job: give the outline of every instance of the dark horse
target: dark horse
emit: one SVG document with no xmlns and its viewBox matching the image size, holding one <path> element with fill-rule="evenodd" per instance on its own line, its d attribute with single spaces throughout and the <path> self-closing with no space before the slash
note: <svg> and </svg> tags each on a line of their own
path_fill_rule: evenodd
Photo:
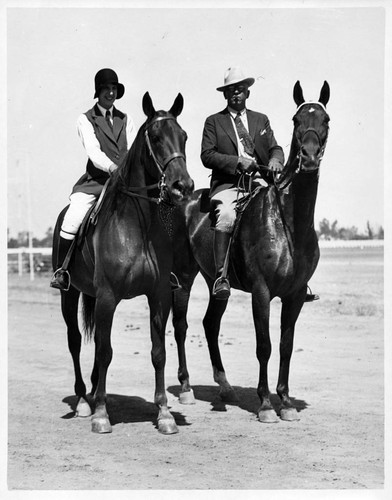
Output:
<svg viewBox="0 0 392 500">
<path fill-rule="evenodd" d="M 281 319 L 280 364 L 277 392 L 281 400 L 280 417 L 285 420 L 298 420 L 297 412 L 289 396 L 288 380 L 295 325 L 305 300 L 308 282 L 315 271 L 319 258 L 318 242 L 314 226 L 314 213 L 319 177 L 319 169 L 327 139 L 329 118 L 325 107 L 329 99 L 329 84 L 324 82 L 318 102 L 305 103 L 301 86 L 298 81 L 294 87 L 294 99 L 298 107 L 294 117 L 294 129 L 288 161 L 279 177 L 268 187 L 258 187 L 249 198 L 238 222 L 230 252 L 229 275 L 230 282 L 233 287 L 252 294 L 252 306 L 256 337 L 256 352 L 260 367 L 257 392 L 261 401 L 258 418 L 261 422 L 278 422 L 277 415 L 271 403 L 268 382 L 268 363 L 271 352 L 270 332 L 269 328 L 270 302 L 274 297 L 280 297 L 282 302 Z M 208 203 L 208 190 L 197 190 L 182 211 L 178 209 L 174 268 L 184 288 L 175 295 L 173 306 L 173 322 L 178 349 L 179 366 L 178 377 L 181 385 L 180 401 L 186 404 L 194 403 L 186 362 L 185 343 L 187 324 L 186 318 L 190 291 L 196 275 L 200 270 L 210 290 L 209 304 L 203 322 L 213 370 L 214 379 L 220 386 L 220 397 L 226 401 L 236 400 L 236 396 L 226 377 L 220 354 L 218 341 L 221 319 L 227 305 L 227 300 L 216 300 L 211 293 L 214 277 L 213 238 Z"/>
<path fill-rule="evenodd" d="M 68 292 L 61 292 L 61 307 L 67 330 L 69 349 L 73 359 L 75 375 L 75 392 L 79 399 L 76 414 L 80 416 L 90 416 L 91 412 L 86 393 L 86 387 L 82 378 L 80 364 L 81 335 L 78 326 L 78 303 L 81 292 L 83 300 L 83 319 L 87 335 L 95 339 L 95 359 L 91 377 L 93 402 L 92 431 L 100 433 L 112 432 L 106 408 L 106 381 L 107 371 L 112 358 L 111 331 L 114 312 L 120 301 L 142 295 L 147 295 L 150 312 L 150 323 L 152 347 L 152 362 L 155 369 L 155 404 L 159 407 L 158 424 L 159 431 L 166 434 L 178 432 L 174 419 L 168 409 L 165 389 L 164 372 L 166 358 L 165 345 L 165 329 L 171 305 L 170 275 L 172 266 L 172 246 L 170 236 L 170 211 L 193 192 L 193 182 L 187 171 L 185 153 L 186 134 L 176 120 L 183 107 L 183 97 L 179 93 L 169 112 L 155 110 L 150 97 L 147 92 L 143 98 L 143 110 L 148 118 L 140 129 L 124 163 L 111 176 L 95 226 L 91 225 L 82 244 L 76 247 L 69 268 L 72 284 Z M 54 238 L 55 250 L 65 208 L 58 218 Z"/>
</svg>

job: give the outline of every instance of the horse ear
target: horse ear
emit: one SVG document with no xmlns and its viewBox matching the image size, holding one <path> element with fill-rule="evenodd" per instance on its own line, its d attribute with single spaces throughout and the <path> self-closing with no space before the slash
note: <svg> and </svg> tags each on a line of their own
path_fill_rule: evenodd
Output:
<svg viewBox="0 0 392 500">
<path fill-rule="evenodd" d="M 325 107 L 328 102 L 330 97 L 330 89 L 329 85 L 327 81 L 324 81 L 324 83 L 320 93 L 319 102 L 323 104 Z"/>
<path fill-rule="evenodd" d="M 183 97 L 181 93 L 179 93 L 174 102 L 169 112 L 175 116 L 176 117 L 180 115 L 183 109 L 184 101 Z"/>
<path fill-rule="evenodd" d="M 299 81 L 297 81 L 294 87 L 293 92 L 293 96 L 294 100 L 298 107 L 300 105 L 304 102 L 304 100 L 302 88 Z"/>
<path fill-rule="evenodd" d="M 145 114 L 148 118 L 150 118 L 155 114 L 155 110 L 150 96 L 148 92 L 146 92 L 143 97 L 142 104 L 143 110 Z"/>
</svg>

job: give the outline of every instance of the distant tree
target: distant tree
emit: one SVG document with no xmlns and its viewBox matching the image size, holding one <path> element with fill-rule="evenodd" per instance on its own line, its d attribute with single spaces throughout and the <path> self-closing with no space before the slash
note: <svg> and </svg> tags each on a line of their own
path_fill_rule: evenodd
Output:
<svg viewBox="0 0 392 500">
<path fill-rule="evenodd" d="M 374 239 L 374 233 L 372 229 L 369 221 L 367 221 L 367 225 L 366 226 L 369 240 L 370 239 Z"/>
<path fill-rule="evenodd" d="M 329 220 L 325 218 L 319 222 L 319 229 L 317 233 L 320 238 L 328 240 L 333 239 L 337 239 L 338 237 L 338 227 L 337 229 L 338 223 L 336 219 L 332 224 L 331 224 Z"/>
</svg>

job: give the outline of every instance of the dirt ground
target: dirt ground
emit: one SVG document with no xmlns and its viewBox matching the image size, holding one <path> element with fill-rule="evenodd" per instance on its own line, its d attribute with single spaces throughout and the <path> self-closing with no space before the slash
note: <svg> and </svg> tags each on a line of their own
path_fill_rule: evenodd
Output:
<svg viewBox="0 0 392 500">
<path fill-rule="evenodd" d="M 59 305 L 59 292 L 48 287 L 48 275 L 30 281 L 28 276 L 9 275 L 8 388 L 8 490 L 357 490 L 382 490 L 384 486 L 384 364 L 383 299 L 383 251 L 379 249 L 323 250 L 319 266 L 311 282 L 312 289 L 321 295 L 321 301 L 305 305 L 298 322 L 291 368 L 290 389 L 299 413 L 300 421 L 262 424 L 255 418 L 259 403 L 256 391 L 258 368 L 249 294 L 234 291 L 224 318 L 220 340 L 222 355 L 229 381 L 238 390 L 239 404 L 224 404 L 218 399 L 201 322 L 207 303 L 206 286 L 199 277 L 191 295 L 187 349 L 190 374 L 198 404 L 184 407 L 178 403 L 177 357 L 171 322 L 167 330 L 166 385 L 171 409 L 179 428 L 179 434 L 166 436 L 158 433 L 155 423 L 157 413 L 153 402 L 154 374 L 151 362 L 147 304 L 144 297 L 122 302 L 117 311 L 112 335 L 114 355 L 108 376 L 108 408 L 113 428 L 112 434 L 92 434 L 90 419 L 74 418 L 73 371 Z M 274 393 L 277 380 L 280 302 L 273 300 L 271 318 L 273 351 L 269 367 L 270 387 Z M 84 344 L 82 355 L 85 382 L 89 381 L 93 351 L 92 344 Z"/>
</svg>

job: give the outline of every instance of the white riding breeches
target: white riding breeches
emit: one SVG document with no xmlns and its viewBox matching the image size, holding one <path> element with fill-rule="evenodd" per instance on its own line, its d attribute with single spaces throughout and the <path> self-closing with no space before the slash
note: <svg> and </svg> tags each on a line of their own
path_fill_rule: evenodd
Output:
<svg viewBox="0 0 392 500">
<path fill-rule="evenodd" d="M 242 198 L 246 192 L 235 187 L 232 188 L 226 189 L 215 194 L 211 199 L 215 206 L 216 223 L 215 230 L 223 232 L 231 233 L 233 230 L 237 214 L 235 209 L 237 200 Z"/>
<path fill-rule="evenodd" d="M 95 195 L 78 192 L 73 194 L 69 197 L 70 201 L 70 205 L 64 217 L 60 232 L 60 236 L 66 239 L 70 240 L 74 239 L 77 232 L 85 216 L 90 208 L 94 203 L 96 199 Z"/>
</svg>

